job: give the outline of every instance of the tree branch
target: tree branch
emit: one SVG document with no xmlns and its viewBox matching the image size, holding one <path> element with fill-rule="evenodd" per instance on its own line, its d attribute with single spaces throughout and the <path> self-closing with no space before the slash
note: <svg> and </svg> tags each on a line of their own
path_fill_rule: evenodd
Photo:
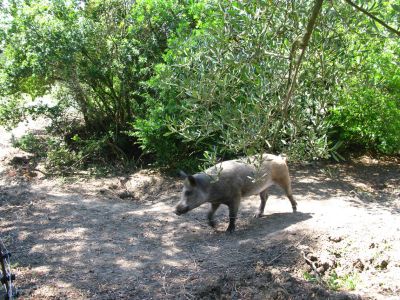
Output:
<svg viewBox="0 0 400 300">
<path fill-rule="evenodd" d="M 298 74 L 302 60 L 311 37 L 311 35 L 315 26 L 316 20 L 321 10 L 322 6 L 323 0 L 316 0 L 313 8 L 312 13 L 306 28 L 306 32 L 303 37 L 300 47 L 301 53 L 296 63 L 294 74 L 287 92 L 284 102 L 283 111 L 283 116 L 285 120 L 287 117 L 287 111 L 289 103 L 294 91 L 297 79 Z M 294 42 L 297 43 L 297 41 Z"/>
<path fill-rule="evenodd" d="M 349 0 L 343 0 L 350 5 L 363 13 L 377 22 L 393 33 L 394 33 L 399 36 L 400 36 L 400 31 L 397 30 L 392 27 L 366 10 Z"/>
</svg>

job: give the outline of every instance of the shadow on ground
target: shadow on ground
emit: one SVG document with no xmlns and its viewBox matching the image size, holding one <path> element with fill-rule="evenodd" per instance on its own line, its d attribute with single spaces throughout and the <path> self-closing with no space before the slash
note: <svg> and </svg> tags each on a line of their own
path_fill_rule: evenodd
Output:
<svg viewBox="0 0 400 300">
<path fill-rule="evenodd" d="M 237 231 L 232 235 L 225 234 L 227 210 L 221 209 L 215 217 L 220 221 L 216 231 L 210 228 L 205 223 L 206 207 L 202 207 L 180 219 L 171 212 L 178 198 L 175 190 L 159 194 L 154 201 L 127 201 L 80 189 L 54 189 L 47 187 L 32 187 L 28 182 L 17 185 L 0 187 L 1 236 L 14 254 L 13 258 L 18 278 L 16 282 L 25 298 L 114 299 L 200 299 L 219 299 L 223 298 L 252 299 L 259 298 L 284 299 L 333 298 L 342 296 L 293 276 L 298 271 L 301 255 L 299 245 L 311 245 L 317 242 L 304 231 L 285 231 L 289 227 L 312 218 L 309 213 L 270 213 L 266 218 L 252 219 L 253 209 L 242 207 Z"/>
<path fill-rule="evenodd" d="M 394 213 L 400 213 L 400 205 L 399 201 L 400 197 L 400 166 L 395 163 L 369 165 L 358 162 L 359 163 L 316 163 L 305 166 L 298 165 L 291 167 L 291 176 L 293 179 L 293 189 L 295 194 L 305 196 L 310 200 L 325 200 L 335 196 L 346 196 L 351 203 L 355 206 L 362 207 L 373 210 L 377 207 L 382 208 Z"/>
</svg>

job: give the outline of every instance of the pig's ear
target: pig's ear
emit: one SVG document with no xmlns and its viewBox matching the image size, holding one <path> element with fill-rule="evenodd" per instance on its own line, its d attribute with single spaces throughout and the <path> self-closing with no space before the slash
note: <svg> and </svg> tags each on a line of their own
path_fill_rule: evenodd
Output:
<svg viewBox="0 0 400 300">
<path fill-rule="evenodd" d="M 188 175 L 190 176 L 187 176 L 187 178 L 191 186 L 194 186 L 192 187 L 196 186 L 196 180 L 192 175 Z"/>
<path fill-rule="evenodd" d="M 184 179 L 186 179 L 188 176 L 189 175 L 184 172 L 185 171 L 179 170 L 179 176 Z"/>
</svg>

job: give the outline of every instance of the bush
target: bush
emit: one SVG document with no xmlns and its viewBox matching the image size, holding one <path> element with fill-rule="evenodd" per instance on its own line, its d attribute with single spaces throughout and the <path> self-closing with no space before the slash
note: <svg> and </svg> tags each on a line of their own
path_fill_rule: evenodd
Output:
<svg viewBox="0 0 400 300">
<path fill-rule="evenodd" d="M 307 21 L 308 8 L 289 7 L 283 2 L 274 6 L 262 1 L 255 1 L 251 3 L 233 2 L 217 2 L 209 1 L 201 25 L 189 35 L 178 35 L 171 38 L 168 51 L 165 57 L 165 64 L 158 66 L 156 75 L 151 83 L 159 93 L 157 98 L 150 100 L 149 113 L 141 120 L 137 120 L 135 127 L 136 133 L 145 149 L 166 154 L 169 151 L 181 153 L 181 160 L 186 158 L 187 152 L 202 156 L 206 153 L 216 152 L 218 158 L 227 158 L 239 155 L 250 155 L 261 151 L 284 152 L 304 158 L 327 156 L 326 128 L 322 118 L 315 118 L 315 111 L 308 108 L 317 106 L 320 99 L 311 94 L 302 94 L 290 103 L 288 119 L 283 116 L 282 104 L 287 88 L 287 71 L 289 67 L 289 60 L 283 57 L 290 52 L 291 42 L 300 31 L 299 24 L 293 20 Z M 311 85 L 311 76 L 303 76 L 302 81 Z M 177 141 L 174 147 L 167 147 L 169 139 Z M 316 95 L 319 86 L 314 84 Z M 318 76 L 320 72 L 315 67 L 315 72 Z M 170 152 L 171 157 L 177 156 Z"/>
<path fill-rule="evenodd" d="M 110 154 L 120 153 L 115 157 L 124 157 L 136 151 L 135 142 L 127 133 L 130 124 L 138 117 L 145 115 L 145 96 L 154 93 L 145 82 L 154 74 L 154 66 L 162 61 L 162 56 L 167 47 L 167 39 L 178 31 L 189 30 L 193 25 L 194 17 L 187 11 L 197 5 L 174 0 L 135 1 L 130 4 L 124 1 L 115 0 L 82 2 L 76 1 L 40 1 L 14 1 L 10 8 L 0 8 L 3 15 L 5 11 L 7 16 L 0 29 L 0 34 L 5 37 L 0 46 L 0 94 L 6 97 L 6 104 L 0 109 L 0 122 L 10 124 L 11 119 L 16 123 L 29 113 L 35 116 L 43 114 L 51 118 L 57 125 L 61 125 L 59 116 L 66 116 L 63 112 L 66 108 L 63 103 L 70 103 L 82 117 L 85 133 L 80 135 L 80 139 L 88 139 L 88 145 L 95 139 L 106 140 Z M 10 98 L 19 99 L 24 95 L 28 95 L 33 99 L 50 92 L 56 85 L 64 92 L 54 95 L 55 106 L 47 107 L 43 106 L 27 109 L 24 103 L 22 111 L 19 102 Z M 58 126 L 64 134 L 71 135 L 63 126 Z M 67 94 L 69 99 L 64 101 Z"/>
<path fill-rule="evenodd" d="M 4 126 L 6 129 L 10 130 L 15 127 L 16 127 L 19 122 L 25 118 L 25 113 L 23 107 L 25 102 L 23 98 L 17 97 L 2 97 L 0 100 L 0 126 Z"/>
<path fill-rule="evenodd" d="M 183 169 L 190 171 L 197 169 L 196 156 L 196 147 L 192 143 L 184 142 L 180 135 L 171 131 L 167 124 L 167 119 L 174 109 L 175 106 L 166 107 L 153 100 L 149 99 L 148 103 L 151 108 L 145 118 L 138 118 L 134 124 L 132 124 L 134 130 L 131 131 L 131 135 L 136 137 L 144 153 L 151 155 L 157 166 L 162 167 L 167 167 L 172 170 Z"/>
<path fill-rule="evenodd" d="M 276 1 L 273 6 L 269 1 L 227 1 L 205 0 L 200 1 L 156 0 L 122 1 L 118 0 L 96 1 L 36 1 L 14 0 L 11 5 L 0 7 L 0 96 L 4 97 L 0 107 L 0 124 L 11 126 L 28 116 L 43 115 L 51 119 L 50 134 L 60 138 L 51 146 L 50 167 L 64 163 L 69 166 L 87 167 L 93 163 L 118 159 L 125 164 L 140 157 L 143 151 L 161 167 L 197 169 L 199 160 L 210 164 L 218 160 L 261 152 L 286 153 L 293 159 L 340 158 L 339 147 L 344 145 L 347 152 L 352 145 L 388 154 L 399 154 L 399 44 L 378 26 L 363 14 L 355 15 L 352 7 L 345 3 L 325 1 L 299 71 L 295 92 L 286 104 L 286 97 L 300 52 L 301 42 L 313 3 L 309 1 Z M 397 8 L 391 0 L 369 8 L 387 22 L 394 18 Z M 31 106 L 28 102 L 51 92 L 55 103 Z"/>
<path fill-rule="evenodd" d="M 385 154 L 400 154 L 400 109 L 398 105 L 398 101 L 383 96 L 375 90 L 367 88 L 361 90 L 357 90 L 357 93 L 342 99 L 338 106 L 332 110 L 332 114 L 330 118 L 337 131 L 337 139 L 345 142 L 347 150 L 352 149 L 358 151 L 368 150 Z"/>
<path fill-rule="evenodd" d="M 42 137 L 37 137 L 39 136 L 32 134 L 34 133 L 28 133 L 20 138 L 20 139 L 14 141 L 13 144 L 14 147 L 18 147 L 24 151 L 31 153 L 35 155 L 35 158 L 39 159 L 45 157 L 46 157 L 48 149 L 47 145 L 47 141 Z"/>
<path fill-rule="evenodd" d="M 362 46 L 369 50 L 368 52 L 361 52 L 354 58 L 352 67 L 363 72 L 357 72 L 353 76 L 349 76 L 340 98 L 336 106 L 332 108 L 329 120 L 335 133 L 332 137 L 336 140 L 344 143 L 344 150 L 369 151 L 386 154 L 400 154 L 400 69 L 393 67 L 394 62 L 399 60 L 400 54 L 400 46 L 394 41 L 377 42 L 372 40 Z"/>
</svg>

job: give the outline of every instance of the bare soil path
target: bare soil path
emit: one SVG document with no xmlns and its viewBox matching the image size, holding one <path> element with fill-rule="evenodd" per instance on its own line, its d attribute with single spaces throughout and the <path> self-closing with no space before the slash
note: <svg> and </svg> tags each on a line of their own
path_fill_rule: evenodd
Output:
<svg viewBox="0 0 400 300">
<path fill-rule="evenodd" d="M 251 218 L 260 203 L 258 197 L 249 197 L 242 202 L 236 232 L 231 235 L 225 234 L 227 223 L 227 209 L 223 208 L 215 215 L 219 223 L 215 230 L 206 226 L 206 205 L 180 218 L 173 213 L 173 207 L 178 201 L 181 184 L 179 180 L 144 170 L 121 177 L 90 179 L 77 178 L 72 182 L 61 178 L 51 179 L 26 171 L 30 163 L 12 159 L 25 155 L 9 144 L 10 135 L 2 130 L 0 145 L 0 237 L 12 253 L 13 269 L 17 276 L 16 285 L 21 291 L 21 299 L 357 299 L 400 299 L 400 170 L 398 162 L 379 161 L 366 158 L 349 163 L 331 164 L 290 165 L 294 193 L 298 202 L 298 213 L 292 214 L 290 204 L 278 188 L 272 188 L 263 219 Z"/>
</svg>

